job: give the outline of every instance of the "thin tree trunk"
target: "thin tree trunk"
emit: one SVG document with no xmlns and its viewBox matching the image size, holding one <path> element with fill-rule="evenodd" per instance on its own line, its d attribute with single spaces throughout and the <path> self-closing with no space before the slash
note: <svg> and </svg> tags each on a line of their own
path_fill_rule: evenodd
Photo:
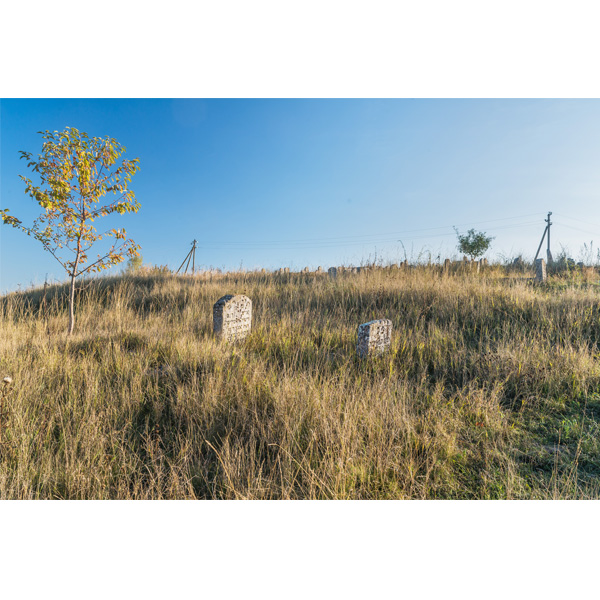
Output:
<svg viewBox="0 0 600 600">
<path fill-rule="evenodd" d="M 74 326 L 74 306 L 75 284 L 75 280 L 77 276 L 77 271 L 81 254 L 81 230 L 78 239 L 77 246 L 76 257 L 73 269 L 71 273 L 71 281 L 69 299 L 69 325 L 67 334 L 71 336 Z M 85 217 L 85 211 L 83 215 L 82 224 Z"/>
<path fill-rule="evenodd" d="M 75 283 L 75 276 L 74 273 L 71 277 L 71 281 L 69 299 L 69 318 L 68 335 L 72 334 L 74 327 L 74 305 Z"/>
</svg>

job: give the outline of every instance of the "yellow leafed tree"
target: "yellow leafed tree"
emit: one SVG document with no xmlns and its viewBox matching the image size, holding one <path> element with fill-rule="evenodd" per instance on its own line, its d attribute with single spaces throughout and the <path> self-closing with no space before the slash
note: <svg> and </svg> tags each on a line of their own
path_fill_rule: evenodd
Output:
<svg viewBox="0 0 600 600">
<path fill-rule="evenodd" d="M 76 279 L 82 275 L 101 271 L 121 262 L 127 257 L 137 256 L 139 248 L 123 229 L 109 229 L 99 234 L 93 224 L 96 219 L 115 213 L 123 214 L 138 211 L 140 206 L 129 186 L 132 177 L 139 168 L 139 159 L 120 159 L 126 149 L 113 138 L 92 138 L 74 128 L 67 127 L 63 132 L 39 132 L 43 137 L 42 153 L 35 159 L 31 153 L 21 151 L 21 158 L 28 161 L 27 166 L 39 175 L 40 185 L 35 185 L 30 178 L 20 176 L 26 185 L 25 192 L 44 210 L 29 228 L 5 209 L 0 211 L 3 222 L 21 230 L 41 242 L 43 246 L 64 268 L 70 280 L 68 335 L 72 333 L 74 326 L 74 300 Z M 90 258 L 88 254 L 95 242 L 110 237 L 115 239 L 108 250 Z M 115 196 L 112 202 L 101 204 L 107 193 Z"/>
</svg>

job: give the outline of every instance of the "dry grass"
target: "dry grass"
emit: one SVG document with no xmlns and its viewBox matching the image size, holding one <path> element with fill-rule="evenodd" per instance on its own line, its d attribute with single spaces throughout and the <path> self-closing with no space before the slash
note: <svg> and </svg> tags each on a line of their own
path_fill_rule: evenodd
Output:
<svg viewBox="0 0 600 600">
<path fill-rule="evenodd" d="M 67 339 L 67 287 L 51 287 L 44 302 L 41 290 L 5 296 L 0 307 L 0 378 L 10 374 L 14 383 L 4 386 L 0 439 L 0 498 L 340 498 L 599 498 L 600 450 L 600 372 L 596 350 L 600 336 L 600 296 L 596 285 L 555 277 L 548 286 L 534 286 L 524 276 L 495 267 L 481 273 L 444 275 L 435 267 L 406 270 L 376 270 L 340 276 L 333 282 L 325 275 L 234 273 L 205 279 L 157 275 L 96 280 L 78 294 L 75 335 Z M 246 293 L 253 301 L 253 331 L 246 341 L 231 346 L 212 337 L 212 304 L 226 293 Z M 394 327 L 391 352 L 376 360 L 360 361 L 355 357 L 356 327 L 372 318 L 391 318 Z"/>
</svg>

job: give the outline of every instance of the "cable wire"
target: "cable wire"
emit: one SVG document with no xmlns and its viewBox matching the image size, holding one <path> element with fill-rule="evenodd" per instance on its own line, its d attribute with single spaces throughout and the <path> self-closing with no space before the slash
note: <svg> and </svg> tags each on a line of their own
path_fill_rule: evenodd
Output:
<svg viewBox="0 0 600 600">
<path fill-rule="evenodd" d="M 357 234 L 353 235 L 319 238 L 309 238 L 293 240 L 252 240 L 230 241 L 209 241 L 205 243 L 211 244 L 215 243 L 221 246 L 229 246 L 227 245 L 238 246 L 248 244 L 259 244 L 264 245 L 279 244 L 283 243 L 288 244 L 296 244 L 320 242 L 327 242 L 337 240 L 355 240 L 358 238 L 363 238 L 387 236 L 396 236 L 411 233 L 416 233 L 428 231 L 434 231 L 442 229 L 449 229 L 452 227 L 469 227 L 475 225 L 483 224 L 515 219 L 522 219 L 539 215 L 539 213 L 533 213 L 533 214 L 511 217 L 466 223 L 450 226 L 450 225 L 427 228 L 423 228 L 397 231 L 391 232 L 382 232 L 370 234 Z"/>
<path fill-rule="evenodd" d="M 312 241 L 280 242 L 270 242 L 268 246 L 266 242 L 258 242 L 254 243 L 246 242 L 240 242 L 236 245 L 228 245 L 231 243 L 223 242 L 213 244 L 209 242 L 203 243 L 200 247 L 206 250 L 220 250 L 224 249 L 237 250 L 255 250 L 268 249 L 279 250 L 325 248 L 357 246 L 361 246 L 377 244 L 385 244 L 411 241 L 421 239 L 427 239 L 435 237 L 453 237 L 457 234 L 453 232 L 435 233 L 414 236 L 404 237 L 400 240 L 396 238 L 382 238 L 366 240 L 335 241 L 336 238 L 323 239 L 323 241 L 317 240 L 316 244 Z M 504 225 L 488 228 L 488 231 L 496 231 L 501 230 L 535 226 L 539 225 L 539 221 L 532 221 L 513 225 Z M 416 232 L 424 230 L 411 230 Z"/>
</svg>

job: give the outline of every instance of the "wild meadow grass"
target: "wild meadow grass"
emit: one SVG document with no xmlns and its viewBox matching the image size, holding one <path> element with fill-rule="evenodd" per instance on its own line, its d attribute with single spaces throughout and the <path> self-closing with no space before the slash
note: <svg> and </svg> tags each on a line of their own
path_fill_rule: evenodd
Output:
<svg viewBox="0 0 600 600">
<path fill-rule="evenodd" d="M 566 277 L 551 276 L 547 285 L 533 285 L 527 273 L 510 272 L 499 266 L 476 272 L 443 273 L 440 268 L 375 269 L 329 279 L 327 275 L 234 273 L 203 278 L 156 274 L 97 279 L 86 283 L 77 295 L 75 333 L 67 338 L 67 286 L 10 294 L 0 300 L 0 377 L 12 376 L 12 384 L 1 384 L 0 451 L 0 498 L 141 499 L 432 499 L 599 498 L 600 463 L 600 291 L 593 270 Z M 253 302 L 252 332 L 244 342 L 231 344 L 215 339 L 212 333 L 212 305 L 226 293 L 246 294 Z M 373 360 L 358 360 L 355 351 L 357 325 L 376 318 L 390 318 L 393 324 L 391 351 Z"/>
</svg>

